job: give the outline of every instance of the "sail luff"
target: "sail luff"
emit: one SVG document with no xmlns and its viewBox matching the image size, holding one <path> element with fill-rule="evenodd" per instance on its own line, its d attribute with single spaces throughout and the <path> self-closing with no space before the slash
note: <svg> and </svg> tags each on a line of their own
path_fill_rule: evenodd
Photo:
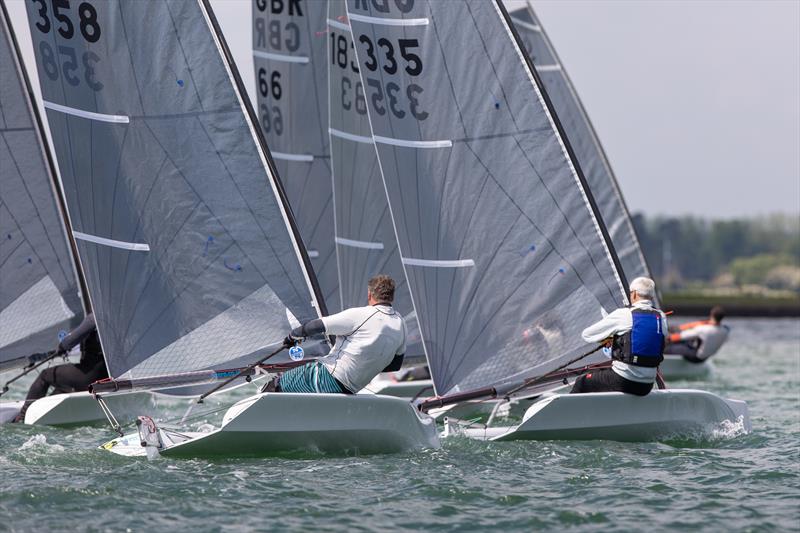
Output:
<svg viewBox="0 0 800 533">
<path fill-rule="evenodd" d="M 298 259 L 304 266 L 302 270 L 307 284 L 314 298 L 313 305 L 321 317 L 329 314 L 322 293 L 292 212 L 284 187 L 280 179 L 262 131 L 258 124 L 258 120 L 247 94 L 246 89 L 220 26 L 214 14 L 209 0 L 197 0 L 200 6 L 232 82 L 239 102 L 247 119 L 251 134 L 259 149 L 259 155 L 270 180 L 270 186 L 279 200 L 279 204 L 296 252 Z"/>
<path fill-rule="evenodd" d="M 4 98 L 0 137 L 3 171 L 0 187 L 4 189 L 0 202 L 0 224 L 3 234 L 0 244 L 0 306 L 0 366 L 6 369 L 27 365 L 33 352 L 46 352 L 55 348 L 61 335 L 77 324 L 90 306 L 79 267 L 71 250 L 68 213 L 64 210 L 59 190 L 57 169 L 54 165 L 18 41 L 5 4 L 0 2 L 0 56 L 2 74 L 0 98 Z"/>
<path fill-rule="evenodd" d="M 524 47 L 521 39 L 504 5 L 502 0 L 494 0 L 494 4 L 501 16 L 507 30 L 513 38 L 517 51 L 529 75 L 533 81 L 533 85 L 545 107 L 549 119 L 558 133 L 559 141 L 567 155 L 567 160 L 574 176 L 578 179 L 585 198 L 593 214 L 594 221 L 604 243 L 609 260 L 613 262 L 615 274 L 623 295 L 623 300 L 628 304 L 627 282 L 624 271 L 609 233 L 582 169 L 553 105 L 546 91 L 543 83 Z"/>
<path fill-rule="evenodd" d="M 628 230 L 628 236 L 631 240 L 642 268 L 642 275 L 652 278 L 652 271 L 642 249 L 638 235 L 632 222 L 631 215 L 617 178 L 612 168 L 607 155 L 586 109 L 578 95 L 577 90 L 555 49 L 544 27 L 536 16 L 531 0 L 526 0 L 526 7 L 532 19 L 538 22 L 538 33 L 540 33 L 549 53 L 561 67 L 559 70 L 570 93 L 571 98 L 588 130 L 592 142 L 610 182 L 611 188 L 618 203 L 621 215 Z M 631 272 L 626 272 L 626 278 L 630 276 Z M 619 262 L 624 263 L 621 257 Z"/>
<path fill-rule="evenodd" d="M 338 284 L 340 277 L 335 252 L 331 189 L 331 174 L 325 90 L 327 83 L 322 63 L 326 58 L 326 35 L 318 30 L 324 27 L 326 5 L 322 2 L 266 2 L 252 0 L 253 56 L 257 85 L 254 107 L 260 120 L 257 124 L 269 145 L 301 238 L 308 249 L 317 280 L 330 312 L 341 310 Z"/>
<path fill-rule="evenodd" d="M 85 314 L 91 312 L 92 307 L 88 290 L 80 263 L 74 238 L 72 234 L 69 213 L 63 197 L 56 164 L 54 162 L 32 86 L 25 65 L 19 45 L 4 2 L 0 2 L 4 25 L 10 39 L 18 73 L 23 84 L 27 97 L 26 102 L 34 121 L 34 127 L 45 163 L 51 179 L 52 189 L 58 212 L 62 220 L 62 230 L 71 252 L 71 266 L 80 288 L 81 303 Z"/>
<path fill-rule="evenodd" d="M 364 98 L 364 83 L 359 72 L 352 34 L 346 17 L 347 11 L 343 0 L 334 0 L 328 3 L 326 61 L 329 67 L 327 71 L 328 121 L 328 136 L 330 149 L 335 248 L 339 265 L 341 300 L 344 307 L 361 306 L 365 301 L 365 288 L 372 275 L 383 274 L 391 276 L 396 282 L 393 308 L 403 315 L 407 329 L 406 362 L 413 365 L 423 362 L 425 355 L 419 339 L 419 326 L 397 242 L 389 204 L 387 199 Z"/>
</svg>

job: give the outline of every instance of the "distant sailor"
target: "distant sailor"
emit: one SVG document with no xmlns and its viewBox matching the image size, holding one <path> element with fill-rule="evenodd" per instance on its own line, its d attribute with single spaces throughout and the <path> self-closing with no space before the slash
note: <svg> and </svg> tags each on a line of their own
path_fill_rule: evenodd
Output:
<svg viewBox="0 0 800 533">
<path fill-rule="evenodd" d="M 92 382 L 109 377 L 106 368 L 93 314 L 88 314 L 77 328 L 71 331 L 60 341 L 56 350 L 56 355 L 64 355 L 80 343 L 81 357 L 78 364 L 65 364 L 49 367 L 40 373 L 29 389 L 24 406 L 14 422 L 20 422 L 24 421 L 25 414 L 29 406 L 36 400 L 46 396 L 50 388 L 54 388 L 52 394 L 59 394 L 86 391 Z"/>
<path fill-rule="evenodd" d="M 610 340 L 612 351 L 612 368 L 593 371 L 578 378 L 570 392 L 575 393 L 583 393 L 617 391 L 641 396 L 645 396 L 652 390 L 657 374 L 657 369 L 663 358 L 664 347 L 668 328 L 666 317 L 663 312 L 653 307 L 653 299 L 655 295 L 655 283 L 650 278 L 638 277 L 630 285 L 630 307 L 617 309 L 583 331 L 582 336 L 585 341 L 595 343 Z"/>
<path fill-rule="evenodd" d="M 354 394 L 364 387 L 380 372 L 399 370 L 406 347 L 406 328 L 401 314 L 392 308 L 395 290 L 395 284 L 391 277 L 379 274 L 368 281 L 368 306 L 351 308 L 330 316 L 312 320 L 294 329 L 284 342 L 288 347 L 307 337 L 318 335 L 336 336 L 336 341 L 330 353 L 316 361 L 288 371 L 265 387 L 264 391 L 308 393 L 335 393 Z"/>
<path fill-rule="evenodd" d="M 669 343 L 665 352 L 669 354 L 681 355 L 688 361 L 695 363 L 702 363 L 718 352 L 729 336 L 729 326 L 720 324 L 726 315 L 722 307 L 716 306 L 710 312 L 709 319 L 684 324 L 670 329 Z"/>
</svg>

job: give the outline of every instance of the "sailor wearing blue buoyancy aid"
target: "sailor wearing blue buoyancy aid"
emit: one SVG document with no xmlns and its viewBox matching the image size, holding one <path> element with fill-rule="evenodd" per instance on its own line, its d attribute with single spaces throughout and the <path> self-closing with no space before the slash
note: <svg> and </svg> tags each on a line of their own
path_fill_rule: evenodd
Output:
<svg viewBox="0 0 800 533">
<path fill-rule="evenodd" d="M 579 393 L 618 391 L 643 396 L 648 394 L 652 389 L 656 378 L 658 366 L 662 360 L 668 327 L 666 317 L 663 312 L 653 307 L 652 301 L 655 295 L 655 283 L 649 278 L 640 277 L 633 280 L 630 286 L 631 307 L 617 309 L 583 331 L 582 336 L 585 341 L 593 343 L 612 339 L 612 368 L 593 371 L 577 379 L 571 392 Z"/>
</svg>

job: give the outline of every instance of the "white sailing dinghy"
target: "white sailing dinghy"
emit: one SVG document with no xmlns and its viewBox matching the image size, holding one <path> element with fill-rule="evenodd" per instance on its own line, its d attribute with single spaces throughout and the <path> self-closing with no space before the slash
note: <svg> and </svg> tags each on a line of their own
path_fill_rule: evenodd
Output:
<svg viewBox="0 0 800 533">
<path fill-rule="evenodd" d="M 29 5 L 31 32 L 51 48 L 74 46 L 91 70 L 73 85 L 71 75 L 50 76 L 48 56 L 39 49 L 37 63 L 67 201 L 111 379 L 92 386 L 101 399 L 111 391 L 160 389 L 225 380 L 281 346 L 268 343 L 283 338 L 293 322 L 303 322 L 326 313 L 315 277 L 252 107 L 208 2 L 191 0 L 149 2 L 144 10 L 140 3 L 109 0 L 84 2 L 74 15 L 86 20 L 70 41 L 53 27 L 47 32 L 36 26 L 38 11 Z M 392 451 L 438 444 L 433 421 L 400 399 L 368 396 L 332 397 L 265 393 L 234 404 L 213 433 L 188 434 L 157 428 L 151 417 L 142 417 L 141 433 L 113 440 L 103 447 L 121 455 L 140 455 L 148 451 L 165 454 L 256 455 L 307 448 L 329 451 Z M 327 340 L 305 347 L 310 357 L 327 349 Z"/>
<path fill-rule="evenodd" d="M 0 369 L 7 371 L 43 365 L 30 358 L 32 354 L 44 354 L 54 349 L 63 335 L 76 326 L 91 307 L 79 264 L 74 259 L 74 242 L 68 232 L 69 222 L 60 196 L 57 174 L 44 134 L 42 124 L 22 58 L 5 6 L 0 5 L 0 101 L 2 105 L 0 116 L 0 185 L 2 192 L 0 203 L 0 354 Z M 71 425 L 103 420 L 105 416 L 90 395 L 84 392 L 49 396 L 33 402 L 26 413 L 24 424 Z M 148 406 L 150 394 L 136 393 L 109 402 L 123 414 L 129 408 L 141 409 Z M 0 423 L 8 423 L 16 417 L 23 405 L 22 401 L 0 401 Z M 59 356 L 51 364 L 63 362 Z"/>
<path fill-rule="evenodd" d="M 608 311 L 628 304 L 625 276 L 598 208 L 546 93 L 523 49 L 501 2 L 430 1 L 378 4 L 348 0 L 347 8 L 374 139 L 398 243 L 419 322 L 437 397 L 420 404 L 423 410 L 480 398 L 502 398 L 532 385 L 544 387 L 556 372 L 572 364 L 589 364 L 586 354 L 596 351 L 582 342 L 580 332 Z M 610 428 L 627 426 L 619 438 L 653 438 L 652 423 L 680 425 L 686 416 L 678 406 L 691 406 L 703 425 L 735 419 L 733 409 L 717 408 L 727 402 L 707 392 L 670 391 L 647 401 L 661 410 L 638 419 L 642 398 L 613 393 L 560 396 L 564 402 L 544 398 L 529 408 L 525 416 L 528 424 L 547 415 L 565 423 L 552 425 L 553 436 L 576 425 L 568 413 L 577 412 L 603 420 L 602 426 L 588 426 L 580 438 L 616 438 Z M 530 438 L 520 427 L 505 430 L 505 438 Z"/>
</svg>

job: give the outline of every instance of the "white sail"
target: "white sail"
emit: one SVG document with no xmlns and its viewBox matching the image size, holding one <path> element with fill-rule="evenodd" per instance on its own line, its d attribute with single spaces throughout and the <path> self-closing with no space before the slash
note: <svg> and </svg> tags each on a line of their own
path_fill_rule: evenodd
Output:
<svg viewBox="0 0 800 533">
<path fill-rule="evenodd" d="M 515 384 L 557 368 L 589 348 L 579 336 L 583 328 L 600 318 L 600 308 L 612 309 L 628 303 L 623 273 L 578 163 L 541 84 L 518 41 L 500 2 L 435 1 L 373 2 L 348 0 L 347 8 L 372 129 L 395 228 L 437 395 Z"/>
<path fill-rule="evenodd" d="M 0 12 L 0 189 L 0 318 L 0 368 L 10 368 L 26 364 L 28 355 L 54 350 L 62 336 L 82 319 L 84 313 L 79 277 L 65 229 L 67 222 L 57 192 L 57 175 L 49 151 L 17 42 L 4 4 Z"/>
<path fill-rule="evenodd" d="M 224 367 L 282 338 L 289 329 L 287 309 L 301 322 L 325 312 L 307 256 L 255 117 L 209 6 L 198 0 L 143 1 L 89 0 L 60 11 L 60 18 L 32 3 L 26 4 L 42 90 L 68 205 L 110 375 L 136 379 Z"/>
</svg>

